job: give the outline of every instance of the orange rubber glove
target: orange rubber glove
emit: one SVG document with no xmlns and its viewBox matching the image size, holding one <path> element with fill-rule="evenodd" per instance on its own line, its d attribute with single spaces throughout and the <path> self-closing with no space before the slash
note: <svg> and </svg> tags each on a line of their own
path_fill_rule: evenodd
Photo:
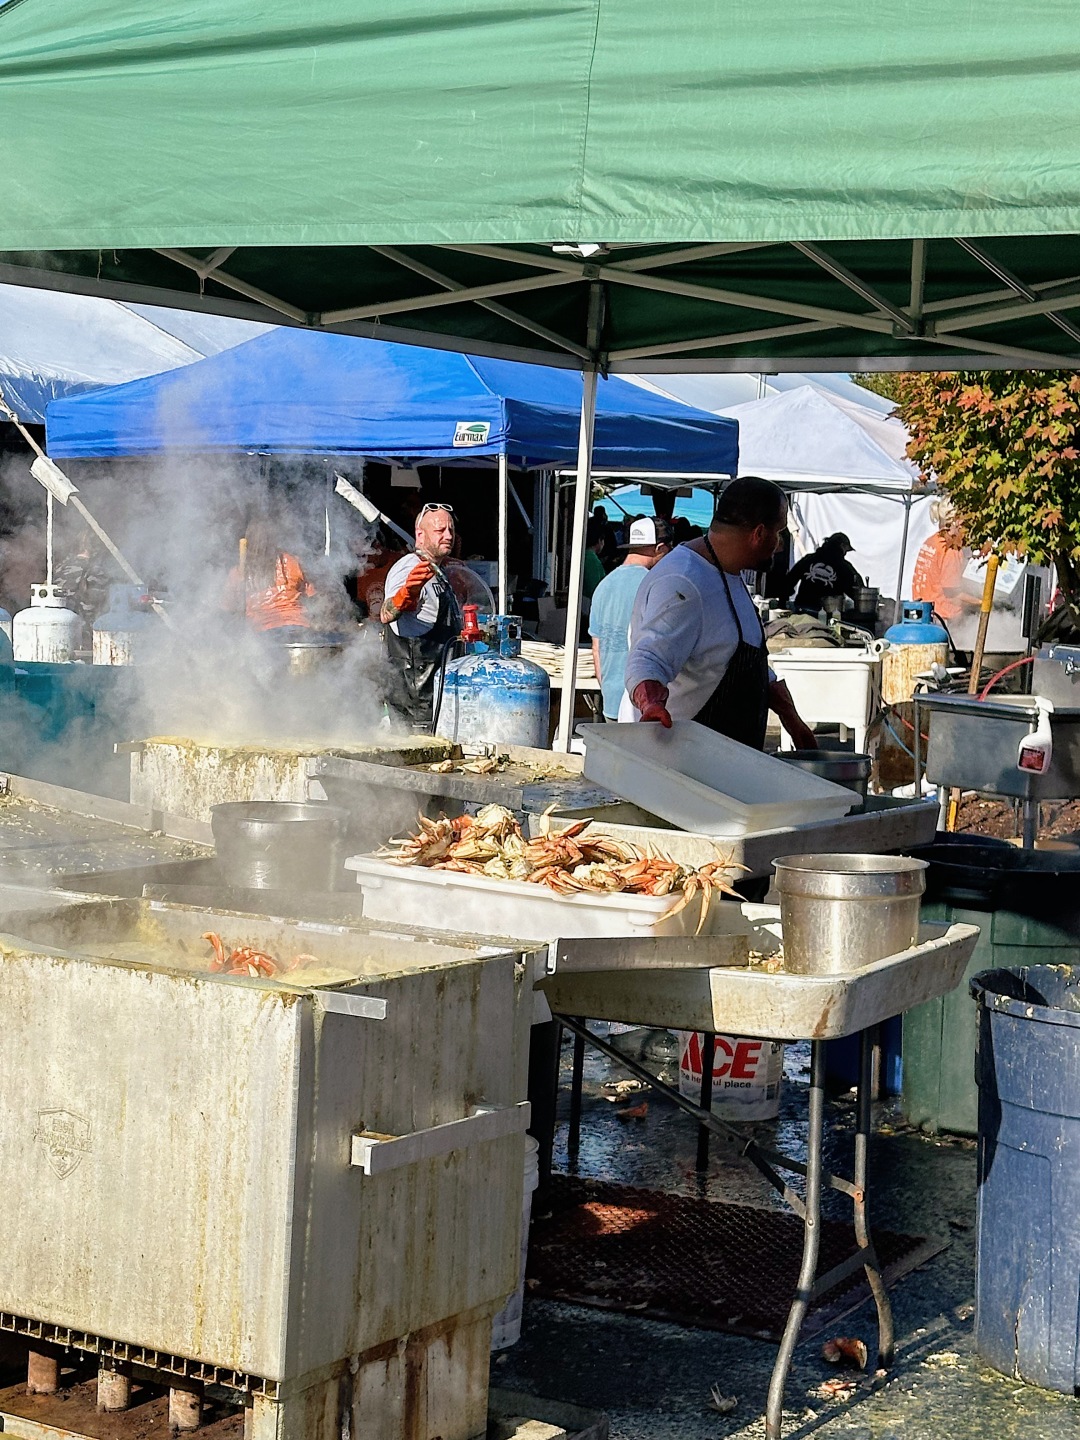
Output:
<svg viewBox="0 0 1080 1440">
<path fill-rule="evenodd" d="M 666 707 L 669 692 L 667 687 L 655 680 L 644 680 L 637 685 L 631 696 L 632 703 L 639 710 L 641 722 L 658 722 L 665 728 L 671 728 L 673 721 Z"/>
<path fill-rule="evenodd" d="M 412 612 L 418 607 L 423 587 L 435 576 L 435 571 L 431 564 L 421 559 L 412 569 L 405 582 L 392 597 L 391 604 L 397 613 Z"/>
</svg>

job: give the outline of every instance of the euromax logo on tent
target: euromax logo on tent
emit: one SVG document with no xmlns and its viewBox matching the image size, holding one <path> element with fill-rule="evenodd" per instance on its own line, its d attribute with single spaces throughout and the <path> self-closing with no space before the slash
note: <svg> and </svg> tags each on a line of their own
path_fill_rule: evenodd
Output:
<svg viewBox="0 0 1080 1440">
<path fill-rule="evenodd" d="M 488 442 L 491 427 L 489 422 L 457 422 L 453 440 L 453 447 L 460 448 L 482 445 Z"/>
</svg>

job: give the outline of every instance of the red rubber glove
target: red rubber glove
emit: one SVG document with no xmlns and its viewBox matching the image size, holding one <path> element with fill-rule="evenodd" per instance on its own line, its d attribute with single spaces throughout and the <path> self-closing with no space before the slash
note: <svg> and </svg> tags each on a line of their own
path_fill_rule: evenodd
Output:
<svg viewBox="0 0 1080 1440">
<path fill-rule="evenodd" d="M 405 582 L 393 596 L 390 603 L 397 613 L 410 612 L 415 610 L 419 604 L 422 588 L 435 576 L 435 570 L 426 560 L 420 560 L 412 569 Z"/>
<path fill-rule="evenodd" d="M 671 728 L 673 721 L 666 707 L 669 692 L 667 687 L 655 680 L 644 680 L 637 685 L 631 696 L 632 703 L 639 710 L 641 722 L 658 722 L 665 728 Z"/>
</svg>

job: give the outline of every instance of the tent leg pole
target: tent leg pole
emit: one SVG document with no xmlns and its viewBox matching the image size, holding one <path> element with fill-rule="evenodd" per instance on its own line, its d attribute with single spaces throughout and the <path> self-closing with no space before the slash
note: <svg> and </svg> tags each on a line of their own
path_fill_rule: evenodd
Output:
<svg viewBox="0 0 1080 1440">
<path fill-rule="evenodd" d="M 532 575 L 534 579 L 547 580 L 546 574 L 549 549 L 549 493 L 548 472 L 541 470 L 533 473 L 533 536 Z"/>
<path fill-rule="evenodd" d="M 576 683 L 578 648 L 583 586 L 583 573 L 586 533 L 590 500 L 592 455 L 598 376 L 597 370 L 595 366 L 584 372 L 571 545 L 571 554 L 559 722 L 554 747 L 569 752 L 572 738 Z"/>
<path fill-rule="evenodd" d="M 900 554 L 893 619 L 893 624 L 899 623 L 902 605 L 903 576 L 905 568 L 908 543 L 912 502 L 912 497 L 908 494 L 904 499 L 904 520 L 900 550 Z"/>
<path fill-rule="evenodd" d="M 498 454 L 498 597 L 499 613 L 504 615 L 508 613 L 508 485 L 508 465 L 506 452 Z"/>
<path fill-rule="evenodd" d="M 558 588 L 559 556 L 559 548 L 562 537 L 562 500 L 563 490 L 555 476 L 552 481 L 551 510 L 551 541 L 549 557 L 549 569 L 548 582 L 550 593 L 554 597 Z"/>
</svg>

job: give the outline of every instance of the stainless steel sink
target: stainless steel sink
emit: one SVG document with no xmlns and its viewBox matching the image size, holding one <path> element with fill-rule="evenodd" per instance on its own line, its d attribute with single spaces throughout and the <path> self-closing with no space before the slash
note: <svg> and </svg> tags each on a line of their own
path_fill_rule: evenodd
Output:
<svg viewBox="0 0 1080 1440">
<path fill-rule="evenodd" d="M 1033 800 L 1070 798 L 1080 794 L 1080 709 L 1056 710 L 1051 719 L 1054 744 L 1051 768 L 1044 776 L 1017 769 L 1018 743 L 1036 728 L 1038 713 L 1033 696 L 995 696 L 982 701 L 973 696 L 944 694 L 917 696 L 917 713 L 926 712 L 930 723 L 925 770 L 931 783 L 984 793 Z"/>
</svg>

